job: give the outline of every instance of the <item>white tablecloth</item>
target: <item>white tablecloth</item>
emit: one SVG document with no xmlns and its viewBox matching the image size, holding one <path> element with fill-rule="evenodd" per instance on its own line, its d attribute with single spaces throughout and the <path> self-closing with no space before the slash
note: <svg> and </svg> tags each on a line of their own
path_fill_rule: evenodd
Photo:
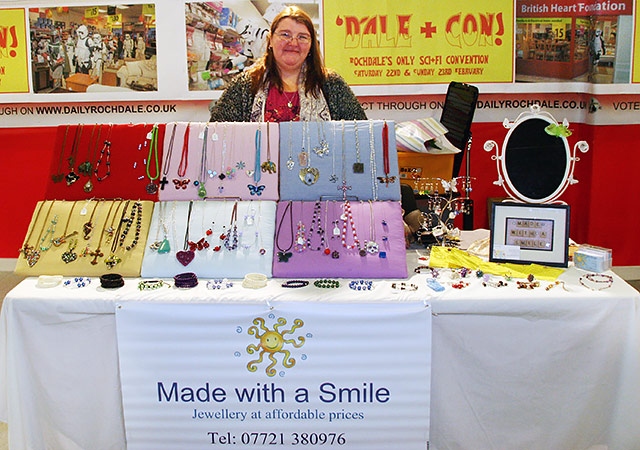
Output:
<svg viewBox="0 0 640 450">
<path fill-rule="evenodd" d="M 579 270 L 571 268 L 562 276 L 570 292 L 558 286 L 551 289 L 520 290 L 512 283 L 504 288 L 482 287 L 480 279 L 473 279 L 470 287 L 460 290 L 450 288 L 436 297 L 425 285 L 426 275 L 416 275 L 406 282 L 420 286 L 417 292 L 394 292 L 389 281 L 376 281 L 373 292 L 352 291 L 346 285 L 337 290 L 321 290 L 311 286 L 300 289 L 281 289 L 278 280 L 270 280 L 266 289 L 250 290 L 237 286 L 223 291 L 209 291 L 203 283 L 187 292 L 170 288 L 141 292 L 137 290 L 137 280 L 129 279 L 123 288 L 107 292 L 95 280 L 89 288 L 73 290 L 61 287 L 46 289 L 36 288 L 36 278 L 27 278 L 5 297 L 0 325 L 0 420 L 8 422 L 11 450 L 34 449 L 126 449 L 120 387 L 114 311 L 116 302 L 147 300 L 171 302 L 251 302 L 306 301 L 311 312 L 315 302 L 404 301 L 429 302 L 434 313 L 432 347 L 431 449 L 454 449 L 587 449 L 630 450 L 640 448 L 640 363 L 640 294 L 616 276 L 612 288 L 593 292 L 578 284 Z M 420 349 L 420 336 L 416 336 L 416 348 Z"/>
</svg>

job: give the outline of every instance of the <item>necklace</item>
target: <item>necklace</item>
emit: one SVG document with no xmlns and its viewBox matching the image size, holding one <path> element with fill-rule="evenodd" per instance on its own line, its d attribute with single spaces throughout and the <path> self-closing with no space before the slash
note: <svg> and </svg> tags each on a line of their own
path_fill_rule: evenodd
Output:
<svg viewBox="0 0 640 450">
<path fill-rule="evenodd" d="M 133 204 L 128 218 L 124 217 L 128 204 L 128 202 L 123 211 L 123 217 L 121 220 L 125 223 L 124 229 L 121 234 L 118 241 L 118 248 L 124 248 L 125 251 L 131 251 L 136 247 L 140 236 L 143 216 L 142 205 L 141 201 L 135 201 Z M 124 243 L 135 220 L 135 229 L 133 238 L 129 244 L 125 246 Z"/>
<path fill-rule="evenodd" d="M 268 122 L 266 125 L 266 133 L 267 137 L 266 141 L 267 149 L 267 161 L 261 164 L 261 168 L 262 172 L 267 172 L 273 174 L 277 172 L 277 168 L 275 163 L 271 161 L 271 156 L 270 135 L 269 137 L 270 130 L 270 126 Z"/>
<path fill-rule="evenodd" d="M 93 218 L 99 205 L 101 201 L 97 200 L 96 204 L 93 209 L 91 214 L 89 220 L 83 224 L 83 236 L 84 240 L 89 240 L 94 227 L 93 222 Z"/>
<path fill-rule="evenodd" d="M 67 158 L 69 171 L 65 177 L 65 179 L 67 186 L 71 186 L 74 183 L 79 179 L 79 175 L 74 172 L 74 168 L 80 142 L 83 129 L 83 124 L 80 124 L 76 130 L 73 144 L 71 153 L 69 157 Z"/>
<path fill-rule="evenodd" d="M 379 183 L 385 183 L 386 187 L 391 183 L 395 183 L 396 177 L 389 175 L 390 171 L 389 146 L 389 132 L 386 120 L 383 125 L 382 134 L 383 160 L 384 177 L 378 177 Z"/>
<path fill-rule="evenodd" d="M 83 189 L 86 193 L 90 193 L 93 189 L 93 184 L 91 180 L 93 173 L 93 169 L 92 162 L 96 157 L 100 141 L 102 125 L 96 125 L 98 129 L 97 137 L 93 146 L 93 150 L 90 154 L 89 159 L 79 166 L 78 170 L 89 178 L 83 187 Z M 93 130 L 92 132 L 92 140 L 93 138 Z M 91 141 L 90 146 L 91 148 Z"/>
<path fill-rule="evenodd" d="M 343 222 L 341 238 L 341 242 L 343 247 L 349 249 L 347 250 L 357 249 L 361 257 L 362 256 L 366 256 L 366 250 L 361 248 L 353 216 L 350 202 L 346 200 L 343 205 L 343 214 L 341 215 L 341 219 Z M 347 229 L 350 228 L 353 239 L 353 244 L 347 244 Z"/>
<path fill-rule="evenodd" d="M 341 121 L 342 143 L 342 156 L 341 160 L 342 166 L 342 185 L 338 186 L 338 190 L 341 190 L 343 194 L 343 200 L 347 201 L 346 200 L 347 196 L 347 191 L 353 188 L 345 183 L 347 183 L 346 178 L 346 156 L 345 133 L 345 125 L 344 121 L 345 120 Z"/>
<path fill-rule="evenodd" d="M 145 189 L 148 194 L 153 195 L 158 192 L 158 186 L 153 182 L 158 179 L 160 175 L 158 155 L 158 125 L 155 123 L 147 137 L 150 139 L 149 150 L 146 163 L 146 174 L 150 181 Z M 155 165 L 155 175 L 151 175 L 152 165 Z"/>
<path fill-rule="evenodd" d="M 178 124 L 174 122 L 168 147 L 167 151 L 164 155 L 164 160 L 162 173 L 163 177 L 160 183 L 160 189 L 163 190 L 168 183 L 167 176 L 171 160 L 177 125 Z"/>
<path fill-rule="evenodd" d="M 375 147 L 374 136 L 373 121 L 369 121 L 369 140 L 370 152 L 369 159 L 371 175 L 372 196 L 374 201 L 378 201 L 378 186 L 376 182 L 377 174 L 377 167 L 375 159 Z"/>
<path fill-rule="evenodd" d="M 177 175 L 182 178 L 186 175 L 187 170 L 188 166 L 189 146 L 189 141 L 190 123 L 188 123 L 185 132 L 183 139 L 183 143 L 180 162 L 179 161 L 179 166 L 177 171 Z"/>
<path fill-rule="evenodd" d="M 293 141 L 293 122 L 289 122 L 289 126 L 288 147 L 288 158 L 286 164 L 286 166 L 288 170 L 292 170 L 295 166 L 295 162 L 293 159 L 292 155 L 293 155 L 292 151 Z"/>
<path fill-rule="evenodd" d="M 331 152 L 332 164 L 332 172 L 329 178 L 329 181 L 333 183 L 337 183 L 338 177 L 335 172 L 335 151 Z M 336 125 L 334 122 L 332 125 L 332 146 L 335 150 L 336 136 Z"/>
<path fill-rule="evenodd" d="M 373 203 L 370 199 L 369 203 L 370 215 L 370 233 L 369 240 L 365 245 L 366 251 L 370 254 L 377 254 L 379 251 L 379 246 L 376 241 L 375 224 L 375 218 L 373 208 Z"/>
<path fill-rule="evenodd" d="M 251 196 L 255 195 L 260 196 L 265 188 L 265 185 L 258 185 L 261 179 L 261 144 L 261 140 L 262 134 L 260 128 L 257 128 L 255 135 L 255 154 L 254 169 L 250 171 L 253 177 L 254 184 L 252 186 L 251 184 L 247 185 Z M 267 129 L 268 131 L 268 124 Z"/>
<path fill-rule="evenodd" d="M 71 234 L 67 235 L 67 231 L 70 224 L 73 211 L 78 201 L 74 201 L 72 204 L 63 233 L 60 237 L 53 239 L 52 244 L 57 247 L 58 247 L 63 243 L 69 238 L 74 236 L 78 234 L 78 231 L 73 231 Z"/>
<path fill-rule="evenodd" d="M 176 255 L 177 260 L 185 267 L 192 262 L 195 257 L 195 252 L 189 248 L 189 241 L 190 223 L 193 205 L 193 201 L 190 201 L 188 210 L 187 219 L 184 242 L 183 246 L 183 250 L 177 252 Z"/>
<path fill-rule="evenodd" d="M 316 122 L 318 134 L 318 141 L 319 139 L 318 145 L 313 148 L 315 154 L 322 158 L 329 153 L 329 146 L 325 136 L 324 121 L 318 121 Z"/>
<path fill-rule="evenodd" d="M 309 186 L 314 184 L 318 181 L 320 173 L 318 169 L 311 166 L 311 155 L 309 131 L 309 123 L 305 121 L 302 124 L 302 149 L 299 155 L 299 161 L 301 168 L 299 172 L 299 178 L 304 184 Z"/>
<path fill-rule="evenodd" d="M 106 227 L 112 210 L 115 202 L 111 202 L 111 204 L 107 212 L 102 229 L 100 233 L 98 243 L 96 249 L 93 251 L 88 251 L 88 255 L 94 258 L 89 262 L 93 265 L 98 265 L 98 258 L 105 256 L 101 249 L 102 240 L 105 233 Z M 118 215 L 117 214 L 117 208 L 114 214 Z M 97 209 L 98 204 L 95 208 Z"/>
<path fill-rule="evenodd" d="M 194 182 L 194 184 L 198 189 L 198 196 L 203 199 L 207 196 L 207 192 L 205 186 L 207 174 L 207 159 L 208 131 L 208 123 L 205 125 L 201 136 L 203 141 L 201 155 L 200 172 L 199 179 Z"/>
<path fill-rule="evenodd" d="M 299 95 L 297 90 L 291 93 L 291 97 L 288 96 L 286 91 L 282 90 L 283 95 L 287 101 L 287 108 L 292 109 L 294 105 L 294 101 L 295 101 L 297 96 Z"/>
<path fill-rule="evenodd" d="M 286 205 L 279 223 L 276 234 L 275 239 L 275 245 L 278 250 L 277 254 L 278 262 L 288 262 L 292 255 L 291 249 L 292 249 L 294 242 L 293 224 L 292 203 L 290 200 Z M 289 235 L 291 238 L 289 244 L 285 249 L 280 246 L 280 241 L 282 225 L 284 222 L 288 212 L 289 216 L 289 221 L 290 231 Z"/>
<path fill-rule="evenodd" d="M 322 206 L 320 201 L 315 201 L 312 217 L 311 224 L 307 238 L 307 248 L 312 251 L 319 251 L 325 247 L 325 231 L 322 225 L 321 220 L 321 208 Z M 314 231 L 319 237 L 320 241 L 318 246 L 313 249 L 311 240 L 312 242 Z"/>
<path fill-rule="evenodd" d="M 43 208 L 45 202 L 43 200 L 39 205 L 35 218 L 33 221 L 33 225 L 20 251 L 24 255 L 29 267 L 33 267 L 38 261 L 41 255 L 40 251 L 37 249 L 36 245 L 28 245 L 39 218 Z M 44 229 L 44 224 L 46 224 L 46 220 L 48 217 L 55 202 L 55 200 L 49 204 L 41 230 L 40 235 L 41 235 Z M 40 239 L 40 236 L 38 236 L 37 243 Z"/>
<path fill-rule="evenodd" d="M 236 249 L 238 245 L 238 239 L 237 218 L 238 204 L 237 200 L 234 204 L 230 220 L 229 229 L 225 236 L 223 240 L 224 245 L 227 250 L 231 251 Z"/>
<path fill-rule="evenodd" d="M 57 173 L 52 175 L 52 181 L 55 183 L 59 183 L 64 179 L 64 175 L 62 171 L 62 167 L 64 158 L 65 151 L 67 138 L 70 127 L 69 123 L 65 129 L 61 148 L 60 153 L 60 157 L 58 163 Z"/>
<path fill-rule="evenodd" d="M 111 151 L 111 143 L 110 138 L 113 127 L 113 124 L 109 124 L 107 136 L 104 142 L 98 158 L 94 172 L 97 181 L 102 182 L 110 175 L 111 171 L 111 165 L 110 161 Z M 99 168 L 104 157 L 105 163 L 106 168 L 105 175 L 101 177 L 99 175 Z"/>
<path fill-rule="evenodd" d="M 356 151 L 356 161 L 353 165 L 353 173 L 364 173 L 364 166 L 360 159 L 360 147 L 358 131 L 358 124 L 357 120 L 354 120 L 354 131 Z"/>
<path fill-rule="evenodd" d="M 339 226 L 339 220 L 333 220 L 332 222 L 333 226 L 331 240 L 337 240 L 341 235 L 341 230 Z M 332 258 L 333 259 L 338 259 L 340 255 L 339 250 L 334 250 L 330 253 Z M 335 213 L 333 213 L 335 209 L 335 201 L 332 203 L 332 217 L 335 217 Z M 328 213 L 329 212 L 325 212 L 326 216 L 325 223 L 329 224 L 328 223 Z M 327 250 L 329 247 L 327 244 L 327 249 L 325 249 L 325 254 L 327 254 Z M 327 204 L 327 211 L 328 211 L 328 202 Z"/>
<path fill-rule="evenodd" d="M 206 234 L 196 242 L 196 241 L 189 240 L 188 243 L 189 250 L 194 251 L 198 250 L 199 251 L 208 249 L 210 247 L 210 243 L 207 241 L 207 237 L 212 233 L 212 229 L 207 229 L 204 234 Z M 205 216 L 206 208 L 206 202 L 202 202 L 202 216 L 201 214 L 202 222 L 202 229 L 204 229 Z"/>
<path fill-rule="evenodd" d="M 159 207 L 158 222 L 156 232 L 156 240 L 148 247 L 152 250 L 156 250 L 158 254 L 164 254 L 169 252 L 171 248 L 168 238 L 168 230 L 166 224 L 166 202 L 159 202 L 158 209 Z M 159 235 L 161 228 L 163 232 L 163 239 L 161 240 L 159 239 Z M 175 207 L 175 201 L 174 203 L 174 209 Z"/>
</svg>

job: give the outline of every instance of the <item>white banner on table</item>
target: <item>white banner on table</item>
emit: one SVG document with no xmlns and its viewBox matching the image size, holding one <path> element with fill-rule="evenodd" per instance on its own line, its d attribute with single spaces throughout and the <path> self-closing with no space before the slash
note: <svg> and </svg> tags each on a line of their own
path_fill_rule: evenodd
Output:
<svg viewBox="0 0 640 450">
<path fill-rule="evenodd" d="M 282 303 L 271 305 L 207 304 L 165 304 L 125 301 L 117 306 L 116 318 L 127 445 L 128 450 L 148 449 L 291 448 L 422 450 L 428 448 L 430 411 L 431 334 L 431 308 L 421 303 L 389 304 Z"/>
</svg>

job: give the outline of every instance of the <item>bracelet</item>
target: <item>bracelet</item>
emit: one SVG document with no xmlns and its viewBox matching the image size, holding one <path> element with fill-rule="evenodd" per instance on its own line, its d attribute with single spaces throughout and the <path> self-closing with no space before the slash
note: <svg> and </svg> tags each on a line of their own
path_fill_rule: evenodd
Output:
<svg viewBox="0 0 640 450">
<path fill-rule="evenodd" d="M 360 279 L 362 280 L 354 280 L 350 281 L 349 285 L 350 289 L 359 291 L 362 290 L 371 290 L 373 286 L 373 281 L 371 280 L 364 280 Z"/>
<path fill-rule="evenodd" d="M 310 283 L 306 280 L 289 280 L 284 282 L 280 285 L 284 288 L 301 288 L 306 286 Z"/>
<path fill-rule="evenodd" d="M 114 273 L 110 273 L 108 274 L 104 274 L 100 276 L 100 283 L 102 288 L 108 289 L 112 289 L 119 288 L 124 286 L 124 280 L 122 275 Z"/>
<path fill-rule="evenodd" d="M 564 281 L 558 280 L 557 280 L 553 283 L 551 283 L 545 287 L 545 291 L 546 289 L 547 291 L 559 285 L 561 286 L 563 290 L 568 291 L 570 290 L 566 287 L 566 286 Z"/>
<path fill-rule="evenodd" d="M 492 279 L 488 279 L 484 281 L 483 280 L 482 285 L 485 287 L 489 286 L 495 288 L 504 287 L 508 286 L 507 282 L 500 280 L 496 281 L 490 280 Z"/>
<path fill-rule="evenodd" d="M 214 290 L 225 289 L 233 287 L 234 283 L 230 281 L 226 278 L 222 279 L 215 279 L 207 281 L 206 285 L 207 289 Z"/>
<path fill-rule="evenodd" d="M 469 283 L 461 280 L 455 283 L 452 283 L 452 288 L 457 289 L 461 289 L 465 288 L 469 286 Z"/>
<path fill-rule="evenodd" d="M 589 273 L 579 278 L 580 284 L 587 288 L 591 290 L 597 291 L 607 289 L 611 287 L 613 283 L 613 278 L 611 275 L 594 273 Z M 585 283 L 585 280 L 594 285 L 592 286 Z"/>
<path fill-rule="evenodd" d="M 165 285 L 170 286 L 170 285 L 166 283 L 162 280 L 143 280 L 138 283 L 138 290 L 142 291 L 159 289 Z"/>
<path fill-rule="evenodd" d="M 198 279 L 195 273 L 191 272 L 187 272 L 183 273 L 174 276 L 174 287 L 181 289 L 189 289 L 198 286 Z"/>
<path fill-rule="evenodd" d="M 259 273 L 249 273 L 245 275 L 242 283 L 242 287 L 252 289 L 258 289 L 266 287 L 267 283 L 267 276 L 263 274 Z"/>
<path fill-rule="evenodd" d="M 531 290 L 540 286 L 540 283 L 537 281 L 525 281 L 527 282 L 522 281 L 518 281 L 516 282 L 518 290 L 519 289 L 524 289 Z"/>
<path fill-rule="evenodd" d="M 91 282 L 91 278 L 87 277 L 76 277 L 72 279 L 68 279 L 64 281 L 63 285 L 68 288 L 75 289 L 87 287 Z"/>
<path fill-rule="evenodd" d="M 337 280 L 327 279 L 320 279 L 315 281 L 314 282 L 314 286 L 320 288 L 339 288 L 341 283 Z"/>
<path fill-rule="evenodd" d="M 392 289 L 401 291 L 405 290 L 410 291 L 416 291 L 418 288 L 418 286 L 412 283 L 410 284 L 403 282 L 398 283 L 394 282 L 391 286 Z"/>
<path fill-rule="evenodd" d="M 418 265 L 414 270 L 414 272 L 420 274 L 422 270 L 430 270 L 430 267 L 425 265 Z"/>
<path fill-rule="evenodd" d="M 50 288 L 55 287 L 61 283 L 63 279 L 63 275 L 42 275 L 38 277 L 36 287 L 41 288 Z"/>
</svg>

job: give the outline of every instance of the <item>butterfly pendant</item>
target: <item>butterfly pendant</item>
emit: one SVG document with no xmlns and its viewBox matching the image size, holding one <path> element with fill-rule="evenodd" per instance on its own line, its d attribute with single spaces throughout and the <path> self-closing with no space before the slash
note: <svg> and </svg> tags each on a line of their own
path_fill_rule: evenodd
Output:
<svg viewBox="0 0 640 450">
<path fill-rule="evenodd" d="M 290 252 L 279 251 L 278 253 L 277 251 L 278 262 L 283 262 L 285 263 L 289 261 L 293 254 Z"/>
<path fill-rule="evenodd" d="M 251 195 L 253 196 L 254 195 L 261 196 L 264 189 L 265 189 L 265 185 L 254 186 L 254 185 L 249 184 L 247 186 Z"/>
<path fill-rule="evenodd" d="M 190 182 L 190 179 L 186 178 L 188 179 L 181 179 L 183 180 L 175 179 L 172 180 L 174 184 L 175 189 L 179 190 L 180 189 L 186 189 L 188 186 Z"/>
</svg>

